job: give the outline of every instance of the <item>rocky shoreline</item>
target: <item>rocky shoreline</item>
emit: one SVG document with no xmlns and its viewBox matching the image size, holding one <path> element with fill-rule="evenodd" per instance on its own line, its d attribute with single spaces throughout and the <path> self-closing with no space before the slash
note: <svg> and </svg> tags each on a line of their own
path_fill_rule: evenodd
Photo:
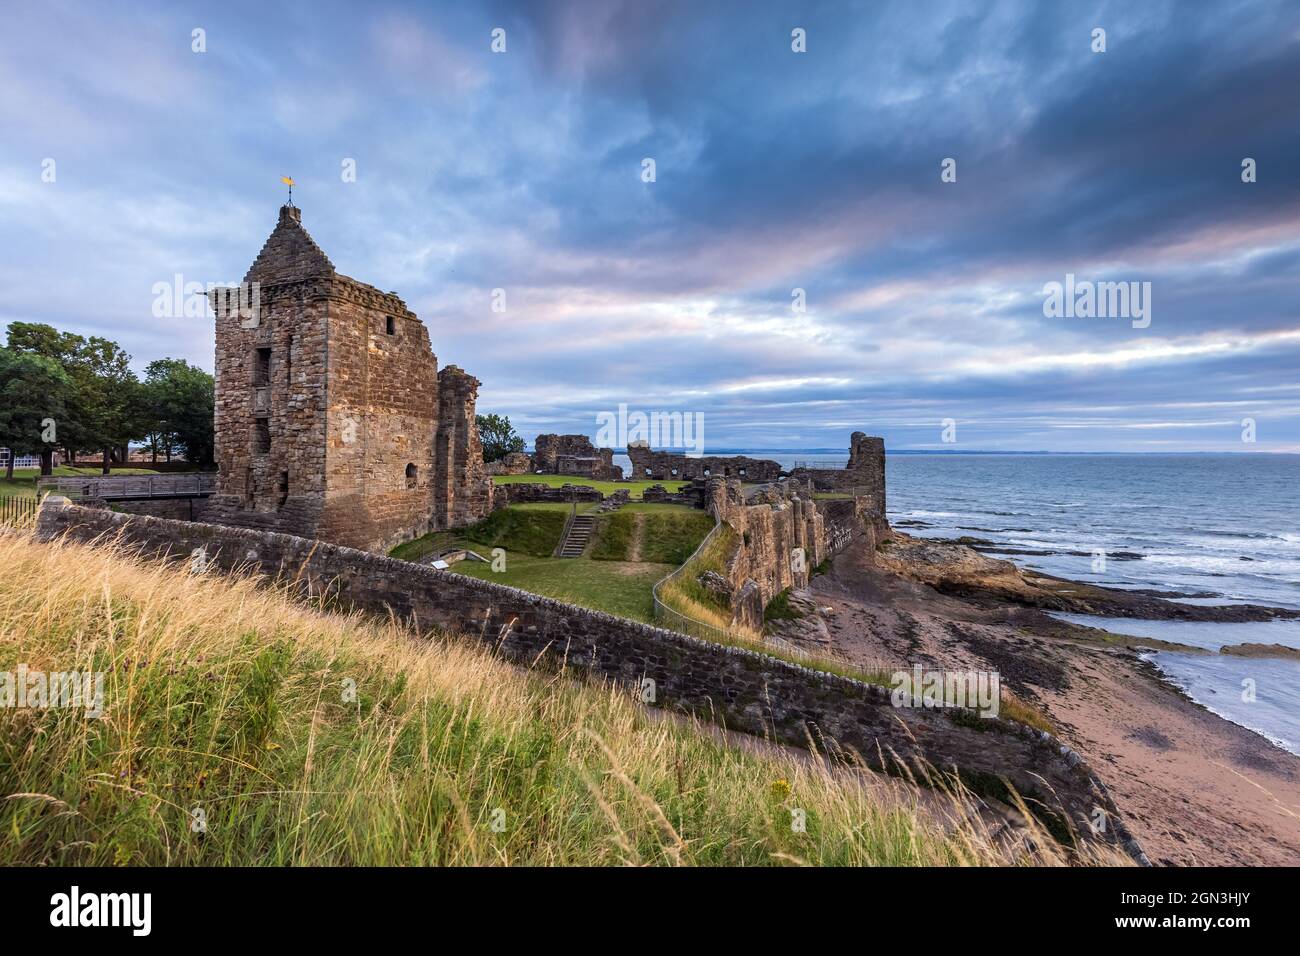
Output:
<svg viewBox="0 0 1300 956">
<path fill-rule="evenodd" d="M 1023 571 L 1012 562 L 987 556 L 960 539 L 918 538 L 896 531 L 878 548 L 877 561 L 902 576 L 929 585 L 941 593 L 965 597 L 976 602 L 1005 602 L 1052 611 L 1096 616 L 1220 623 L 1267 621 L 1280 618 L 1299 619 L 1300 610 L 1253 604 L 1202 605 L 1181 603 L 1168 599 L 1169 592 L 1107 588 L 1037 572 Z"/>
<path fill-rule="evenodd" d="M 1225 645 L 1220 648 L 1220 653 L 1236 656 L 1256 658 L 1268 657 L 1295 660 L 1300 661 L 1300 649 L 1278 644 L 1243 643 L 1235 645 Z"/>
<path fill-rule="evenodd" d="M 1148 656 L 1153 649 L 1212 655 L 1215 651 L 1062 621 L 1051 612 L 1158 620 L 1253 621 L 1299 617 L 1300 611 L 1256 605 L 1204 606 L 1175 603 L 1156 591 L 1121 591 L 1026 571 L 957 542 L 917 538 L 895 531 L 874 550 L 862 543 L 847 550 L 790 601 L 798 617 L 770 624 L 771 636 L 785 644 L 878 671 L 903 669 L 917 663 L 933 669 L 985 669 L 999 672 L 1004 688 L 1046 717 L 1058 737 L 1081 754 L 1107 784 L 1139 841 L 1156 864 L 1294 864 L 1300 857 L 1300 760 L 1256 733 L 1220 717 L 1165 680 Z M 1246 656 L 1272 656 L 1277 646 L 1239 644 Z"/>
</svg>

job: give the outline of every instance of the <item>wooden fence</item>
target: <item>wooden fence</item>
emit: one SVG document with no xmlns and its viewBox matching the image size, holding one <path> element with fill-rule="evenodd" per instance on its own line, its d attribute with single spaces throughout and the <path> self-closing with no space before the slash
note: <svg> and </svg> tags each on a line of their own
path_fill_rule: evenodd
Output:
<svg viewBox="0 0 1300 956">
<path fill-rule="evenodd" d="M 71 498 L 100 498 L 106 500 L 133 500 L 155 498 L 205 497 L 216 491 L 216 473 L 193 473 L 189 474 L 112 476 L 106 477 L 72 477 L 68 476 L 46 477 L 39 479 L 38 486 L 41 492 L 55 493 Z"/>
</svg>

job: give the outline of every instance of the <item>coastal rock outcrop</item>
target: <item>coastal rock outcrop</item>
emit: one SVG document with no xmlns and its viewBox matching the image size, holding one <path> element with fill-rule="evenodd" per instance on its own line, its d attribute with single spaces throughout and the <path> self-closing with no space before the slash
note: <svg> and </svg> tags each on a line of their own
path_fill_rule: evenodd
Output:
<svg viewBox="0 0 1300 956">
<path fill-rule="evenodd" d="M 940 592 L 981 602 L 1008 602 L 1045 610 L 1089 615 L 1138 619 L 1231 622 L 1264 621 L 1276 618 L 1300 618 L 1300 610 L 1249 604 L 1204 605 L 1180 603 L 1143 591 L 1110 588 L 1069 580 L 1044 573 L 1022 571 L 1012 562 L 990 557 L 964 544 L 948 540 L 916 538 L 894 529 L 877 547 L 875 558 L 879 565 L 907 579 L 927 585 Z"/>
</svg>

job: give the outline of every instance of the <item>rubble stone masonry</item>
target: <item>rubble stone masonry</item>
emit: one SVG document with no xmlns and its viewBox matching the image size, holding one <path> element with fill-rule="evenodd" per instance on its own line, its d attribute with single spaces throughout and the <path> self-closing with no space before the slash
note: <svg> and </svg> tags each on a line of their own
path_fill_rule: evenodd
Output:
<svg viewBox="0 0 1300 956">
<path fill-rule="evenodd" d="M 866 510 L 881 522 L 885 517 L 885 451 L 883 438 L 867 436 L 864 432 L 854 432 L 851 437 L 850 458 L 844 469 L 821 469 L 801 468 L 791 471 L 789 478 L 811 482 L 817 492 L 847 492 L 866 499 Z"/>
<path fill-rule="evenodd" d="M 632 463 L 631 479 L 652 479 L 656 481 L 737 477 L 746 482 L 773 481 L 781 475 L 781 468 L 778 462 L 741 456 L 721 457 L 692 457 L 678 453 L 652 450 L 645 444 L 628 444 L 627 453 Z"/>
<path fill-rule="evenodd" d="M 613 450 L 595 447 L 585 435 L 569 435 L 545 434 L 537 436 L 534 443 L 534 463 L 536 468 L 545 473 L 575 475 L 595 480 L 618 480 L 623 477 L 622 468 L 613 464 Z"/>
<path fill-rule="evenodd" d="M 216 320 L 216 454 L 219 470 L 217 493 L 204 505 L 203 520 L 295 534 L 369 550 L 384 550 L 427 531 L 468 524 L 490 512 L 491 484 L 483 464 L 475 419 L 477 380 L 452 365 L 439 372 L 425 326 L 400 298 L 338 273 L 301 224 L 300 209 L 284 205 L 277 225 L 244 279 L 256 292 L 258 307 L 253 315 L 235 310 L 219 289 L 212 297 Z"/>
</svg>

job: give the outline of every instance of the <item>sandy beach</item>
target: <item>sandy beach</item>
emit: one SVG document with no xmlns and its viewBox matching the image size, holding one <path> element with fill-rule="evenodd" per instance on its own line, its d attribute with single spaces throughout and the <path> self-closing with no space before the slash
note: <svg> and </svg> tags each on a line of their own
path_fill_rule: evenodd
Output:
<svg viewBox="0 0 1300 956">
<path fill-rule="evenodd" d="M 1010 600 L 1005 567 L 980 566 L 994 572 L 988 591 L 980 592 L 978 567 L 960 583 L 961 595 L 945 594 L 915 578 L 927 576 L 903 559 L 876 561 L 861 543 L 842 553 L 802 596 L 817 609 L 811 619 L 785 633 L 787 641 L 870 668 L 921 665 L 934 669 L 996 669 L 1005 687 L 1046 714 L 1062 740 L 1082 754 L 1110 789 L 1132 831 L 1154 864 L 1293 865 L 1300 863 L 1300 759 L 1251 731 L 1220 718 L 1167 684 L 1140 655 L 1142 645 L 1056 620 L 1039 609 Z"/>
</svg>

